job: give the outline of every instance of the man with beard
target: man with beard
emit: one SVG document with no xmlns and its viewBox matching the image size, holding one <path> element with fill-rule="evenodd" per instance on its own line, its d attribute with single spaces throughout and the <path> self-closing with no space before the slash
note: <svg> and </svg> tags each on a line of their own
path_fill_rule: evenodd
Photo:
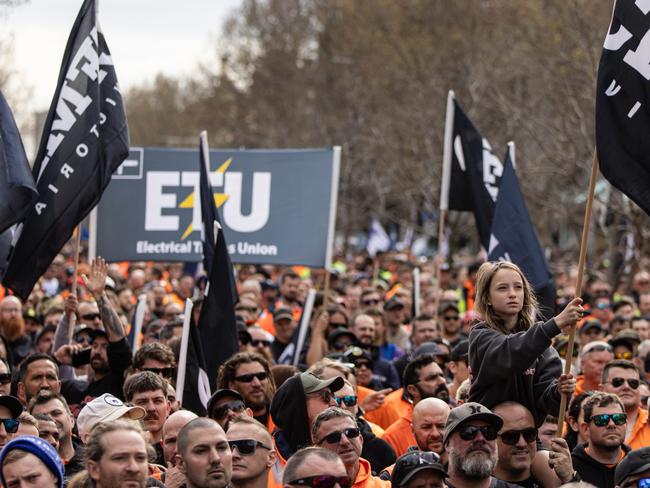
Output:
<svg viewBox="0 0 650 488">
<path fill-rule="evenodd" d="M 156 453 L 155 463 L 160 465 L 165 466 L 164 450 L 162 444 L 162 436 L 163 426 L 171 411 L 171 407 L 167 397 L 167 382 L 160 375 L 147 371 L 134 374 L 127 379 L 124 385 L 124 397 L 126 402 L 144 409 L 146 413 L 143 421 L 145 429 L 149 434 L 149 441 Z"/>
<path fill-rule="evenodd" d="M 627 428 L 625 442 L 631 449 L 636 449 L 650 446 L 650 426 L 648 422 L 648 412 L 645 408 L 641 408 L 640 393 L 640 376 L 639 371 L 633 362 L 625 360 L 614 360 L 607 364 L 603 370 L 602 383 L 599 389 L 605 392 L 617 395 L 623 404 L 627 418 Z"/>
<path fill-rule="evenodd" d="M 447 487 L 452 488 L 514 488 L 518 486 L 492 477 L 491 474 L 497 463 L 497 447 L 496 443 L 497 433 L 503 425 L 502 419 L 480 404 L 473 402 L 469 402 L 451 410 L 446 424 L 443 440 L 444 447 L 448 454 L 449 460 Z"/>
<path fill-rule="evenodd" d="M 291 270 L 287 270 L 281 276 L 279 289 L 280 293 L 280 300 L 276 303 L 275 308 L 285 307 L 290 308 L 294 316 L 298 320 L 302 307 L 299 301 L 299 290 L 301 279 L 299 275 Z"/>
<path fill-rule="evenodd" d="M 414 358 L 406 367 L 404 373 L 404 392 L 411 401 L 414 408 L 424 398 L 438 398 L 446 402 L 450 401 L 444 374 L 442 370 L 435 360 L 435 355 L 425 354 Z M 404 454 L 409 447 L 416 444 L 416 440 L 414 436 L 412 422 L 413 408 L 409 408 L 402 417 L 386 429 L 383 437 L 394 449 L 398 457 Z"/>
<path fill-rule="evenodd" d="M 51 356 L 44 354 L 33 354 L 20 363 L 18 374 L 16 389 L 19 400 L 25 405 L 42 390 L 49 390 L 57 393 L 61 393 L 61 382 L 59 379 L 59 374 L 58 367 L 55 361 Z"/>
<path fill-rule="evenodd" d="M 374 345 L 374 340 L 376 332 L 376 326 L 373 318 L 366 314 L 362 313 L 353 317 L 351 321 L 351 330 L 356 337 L 358 344 L 365 350 L 366 350 L 372 359 L 372 369 L 374 386 L 378 389 L 388 388 L 397 389 L 400 385 L 399 377 L 395 367 L 392 363 L 382 358 L 380 352 L 380 348 Z"/>
<path fill-rule="evenodd" d="M 269 414 L 269 406 L 275 391 L 275 385 L 268 361 L 258 353 L 237 353 L 229 359 L 220 367 L 217 380 L 218 389 L 228 389 L 236 391 L 244 398 L 245 405 L 253 411 L 254 418 L 267 427 L 270 432 L 274 429 Z"/>
<path fill-rule="evenodd" d="M 218 423 L 211 419 L 205 418 L 198 418 L 191 421 L 182 428 L 177 436 L 177 446 L 178 452 L 177 459 L 180 470 L 186 477 L 186 488 L 225 488 L 230 485 L 232 473 L 232 453 L 225 433 Z"/>
<path fill-rule="evenodd" d="M 494 407 L 492 411 L 503 419 L 503 425 L 498 435 L 497 443 L 498 451 L 498 461 L 493 473 L 499 479 L 514 483 L 525 488 L 540 488 L 545 485 L 536 479 L 530 470 L 537 453 L 536 441 L 538 434 L 532 414 L 526 407 L 516 402 L 508 401 Z M 549 458 L 552 465 L 552 469 L 548 467 L 547 463 L 539 463 L 539 469 L 543 468 L 547 472 L 535 474 L 546 479 L 552 479 L 554 486 L 580 480 L 575 475 L 568 446 L 564 439 L 554 437 L 551 441 Z"/>
<path fill-rule="evenodd" d="M 144 434 L 138 425 L 133 422 L 119 421 L 99 423 L 92 432 L 84 449 L 86 457 L 86 471 L 73 480 L 80 482 L 76 486 L 93 486 L 97 488 L 121 488 L 127 486 L 134 488 L 145 488 L 147 484 L 148 461 L 147 446 L 144 438 Z"/>
<path fill-rule="evenodd" d="M 372 488 L 389 487 L 390 483 L 372 475 L 370 464 L 367 460 L 360 457 L 363 445 L 363 441 L 360 431 L 352 414 L 339 408 L 332 407 L 323 411 L 314 419 L 311 431 L 312 441 L 315 446 L 322 447 L 337 453 L 342 460 L 353 486 L 357 488 Z"/>
<path fill-rule="evenodd" d="M 584 444 L 577 445 L 572 454 L 573 465 L 582 479 L 601 488 L 612 488 L 616 485 L 614 479 L 616 466 L 630 450 L 628 446 L 624 445 L 627 418 L 623 404 L 615 394 L 598 392 L 585 400 L 582 407 L 584 414 L 584 419 L 579 426 L 579 430 L 588 441 Z"/>
<path fill-rule="evenodd" d="M 269 472 L 275 461 L 276 456 L 271 436 L 263 425 L 249 417 L 242 416 L 234 419 L 229 425 L 226 434 L 232 453 L 232 487 L 237 488 L 267 488 Z"/>
<path fill-rule="evenodd" d="M 7 341 L 10 355 L 13 359 L 13 365 L 19 364 L 21 360 L 29 355 L 32 351 L 32 343 L 30 337 L 25 332 L 25 323 L 22 311 L 22 303 L 20 299 L 14 296 L 5 296 L 0 302 L 0 332 Z"/>
</svg>

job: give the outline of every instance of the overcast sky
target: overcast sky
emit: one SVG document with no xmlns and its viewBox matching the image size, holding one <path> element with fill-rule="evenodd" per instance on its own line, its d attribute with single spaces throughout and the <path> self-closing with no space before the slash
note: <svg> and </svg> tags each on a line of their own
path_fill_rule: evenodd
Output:
<svg viewBox="0 0 650 488">
<path fill-rule="evenodd" d="M 100 23 L 113 58 L 119 82 L 123 89 L 136 84 L 152 80 L 159 71 L 171 75 L 190 74 L 200 62 L 214 61 L 214 46 L 224 20 L 230 12 L 240 4 L 240 0 L 99 0 Z M 47 110 L 52 99 L 66 41 L 83 0 L 29 0 L 24 4 L 12 9 L 9 15 L 0 20 L 0 38 L 5 39 L 12 34 L 14 38 L 14 53 L 12 65 L 19 75 L 18 80 L 32 89 L 28 110 Z"/>
</svg>

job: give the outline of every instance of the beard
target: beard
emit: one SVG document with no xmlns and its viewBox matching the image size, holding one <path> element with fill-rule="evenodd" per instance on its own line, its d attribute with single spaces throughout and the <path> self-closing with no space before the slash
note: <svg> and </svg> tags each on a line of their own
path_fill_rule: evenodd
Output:
<svg viewBox="0 0 650 488">
<path fill-rule="evenodd" d="M 93 356 L 90 363 L 92 370 L 97 373 L 104 374 L 111 372 L 108 362 L 99 356 Z"/>
<path fill-rule="evenodd" d="M 441 383 L 433 392 L 428 392 L 422 389 L 419 384 L 415 384 L 415 386 L 418 391 L 420 395 L 421 399 L 430 398 L 437 398 L 443 401 L 448 404 L 450 403 L 450 395 L 447 387 L 445 383 Z"/>
<path fill-rule="evenodd" d="M 17 316 L 13 316 L 9 318 L 4 319 L 0 319 L 0 330 L 8 341 L 12 342 L 18 339 L 23 336 L 25 329 L 25 323 L 21 314 Z"/>
<path fill-rule="evenodd" d="M 497 458 L 495 454 L 491 452 L 487 446 L 483 447 L 477 447 L 467 451 L 462 455 L 453 451 L 449 451 L 449 456 L 450 464 L 459 475 L 468 480 L 481 480 L 490 477 L 497 463 Z M 472 452 L 476 452 L 480 451 L 481 455 L 468 456 Z"/>
</svg>

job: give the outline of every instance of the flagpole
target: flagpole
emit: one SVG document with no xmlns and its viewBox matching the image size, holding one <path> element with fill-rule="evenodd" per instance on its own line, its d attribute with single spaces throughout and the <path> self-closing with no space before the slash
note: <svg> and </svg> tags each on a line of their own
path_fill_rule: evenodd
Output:
<svg viewBox="0 0 650 488">
<path fill-rule="evenodd" d="M 143 293 L 138 297 L 138 301 L 135 312 L 134 329 L 132 348 L 132 352 L 134 357 L 139 347 L 138 341 L 141 332 L 144 321 L 144 317 L 146 309 L 146 304 L 147 296 Z"/>
<path fill-rule="evenodd" d="M 294 354 L 293 365 L 297 366 L 299 362 L 300 354 L 304 345 L 315 301 L 316 292 L 313 288 L 309 288 L 303 309 L 301 320 L 299 327 L 299 333 Z"/>
<path fill-rule="evenodd" d="M 580 248 L 577 279 L 575 291 L 575 297 L 580 297 L 582 294 L 582 285 L 586 258 L 588 239 L 592 213 L 592 208 L 598 169 L 598 159 L 596 149 L 593 154 L 588 196 L 586 204 Z M 570 333 L 567 348 L 564 374 L 571 374 L 572 356 L 574 347 L 575 335 L 577 323 L 574 323 Z M 563 429 L 564 420 L 568 399 L 567 394 L 562 394 L 561 399 L 556 436 L 561 436 Z"/>
<path fill-rule="evenodd" d="M 183 326 L 181 340 L 180 351 L 176 383 L 176 397 L 179 404 L 182 405 L 186 372 L 187 353 L 189 338 L 191 316 L 193 307 L 193 303 L 190 299 L 186 299 L 184 313 Z"/>
</svg>

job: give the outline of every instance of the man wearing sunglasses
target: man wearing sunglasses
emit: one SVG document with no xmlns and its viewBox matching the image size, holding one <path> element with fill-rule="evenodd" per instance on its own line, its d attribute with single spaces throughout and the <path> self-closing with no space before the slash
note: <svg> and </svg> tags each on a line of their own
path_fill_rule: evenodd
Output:
<svg viewBox="0 0 650 488">
<path fill-rule="evenodd" d="M 212 395 L 207 404 L 207 416 L 218 422 L 223 429 L 227 431 L 229 422 L 239 415 L 246 415 L 253 418 L 253 413 L 250 409 L 246 407 L 243 397 L 237 391 L 228 389 L 219 389 Z"/>
<path fill-rule="evenodd" d="M 600 391 L 617 395 L 623 404 L 627 418 L 627 424 L 625 444 L 634 449 L 650 446 L 650 425 L 648 425 L 648 411 L 641 408 L 640 393 L 640 376 L 639 371 L 633 362 L 625 360 L 613 360 L 604 367 Z"/>
<path fill-rule="evenodd" d="M 168 345 L 157 342 L 142 345 L 137 351 L 133 357 L 133 362 L 132 367 L 135 372 L 143 371 L 149 371 L 161 376 L 173 385 L 176 378 L 176 366 L 174 353 Z"/>
<path fill-rule="evenodd" d="M 287 462 L 283 475 L 283 488 L 297 488 L 301 487 L 312 488 L 350 488 L 352 483 L 340 458 L 337 454 L 329 450 L 318 447 L 306 447 L 296 452 Z"/>
<path fill-rule="evenodd" d="M 492 477 L 492 472 L 497 463 L 497 434 L 503 425 L 503 420 L 481 404 L 473 402 L 469 402 L 451 410 L 445 428 L 443 442 L 449 457 L 448 478 L 447 485 L 451 488 L 505 488 L 518 486 Z"/>
<path fill-rule="evenodd" d="M 577 445 L 572 454 L 572 462 L 581 479 L 600 488 L 613 488 L 615 485 L 614 481 L 615 467 L 631 449 L 624 444 L 627 419 L 624 407 L 619 398 L 611 393 L 598 392 L 585 400 L 582 407 L 584 414 L 584 419 L 579 426 L 580 433 L 587 439 L 587 443 Z"/>
<path fill-rule="evenodd" d="M 336 407 L 332 407 L 323 411 L 314 419 L 311 431 L 312 441 L 315 446 L 322 447 L 337 453 L 343 462 L 348 476 L 356 488 L 376 488 L 391 486 L 388 482 L 372 475 L 370 464 L 367 460 L 360 457 L 363 444 L 363 440 L 355 419 L 349 412 Z"/>
<path fill-rule="evenodd" d="M 18 418 L 23 411 L 23 407 L 20 401 L 15 397 L 7 395 L 0 395 L 0 450 L 10 441 L 14 438 L 19 426 Z"/>
<path fill-rule="evenodd" d="M 531 467 L 535 456 L 546 457 L 542 451 L 538 452 L 536 444 L 538 433 L 533 416 L 525 406 L 515 402 L 507 401 L 494 407 L 492 411 L 503 419 L 503 425 L 497 436 L 498 460 L 492 475 L 498 478 L 524 487 L 545 486 L 532 474 Z M 535 475 L 544 480 L 551 480 L 554 486 L 577 480 L 575 474 L 571 460 L 571 454 L 565 439 L 554 437 L 551 441 L 549 457 L 552 468 L 548 462 L 539 463 Z"/>
<path fill-rule="evenodd" d="M 263 425 L 252 418 L 243 416 L 233 419 L 229 425 L 226 434 L 232 453 L 232 487 L 237 488 L 266 488 L 270 469 L 275 462 L 276 456 L 271 436 Z"/>
</svg>

